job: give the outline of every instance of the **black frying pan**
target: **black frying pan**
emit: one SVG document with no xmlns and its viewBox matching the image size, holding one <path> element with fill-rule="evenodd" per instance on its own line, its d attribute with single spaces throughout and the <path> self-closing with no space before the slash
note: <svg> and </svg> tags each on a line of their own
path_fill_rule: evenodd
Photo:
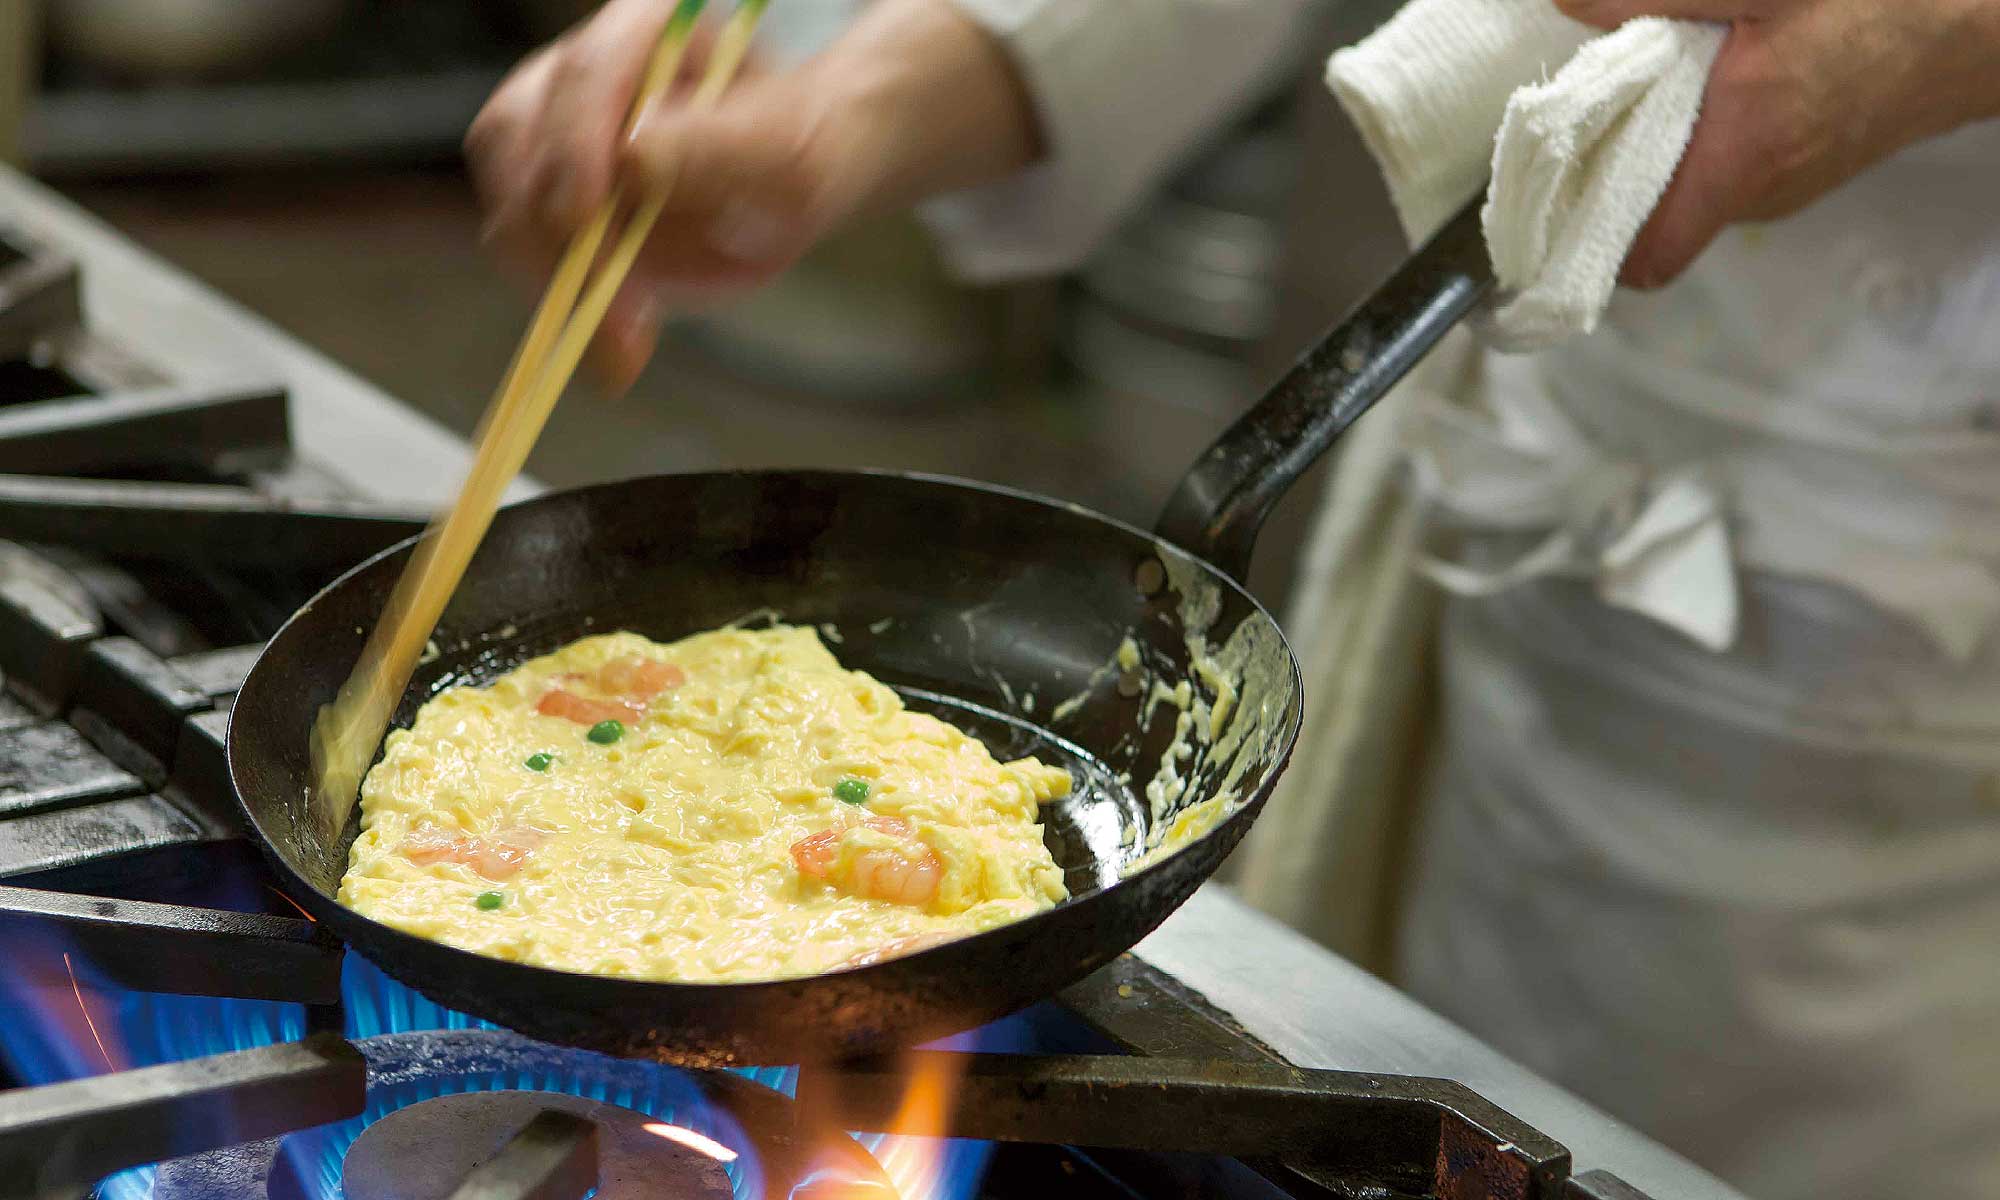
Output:
<svg viewBox="0 0 2000 1200">
<path fill-rule="evenodd" d="M 308 814 L 308 729 L 348 672 L 410 551 L 408 542 L 355 568 L 300 609 L 265 649 L 238 693 L 228 734 L 229 771 L 248 818 L 293 896 L 351 946 L 432 999 L 552 1042 L 694 1064 L 784 1063 L 877 1052 L 972 1027 L 1045 997 L 1128 949 L 1182 903 L 1243 837 L 1289 757 L 1302 707 L 1297 665 L 1270 615 L 1239 586 L 1260 522 L 1289 484 L 1477 302 L 1490 281 L 1474 205 L 1456 218 L 1204 455 L 1171 499 L 1156 536 L 1071 505 L 977 483 L 883 472 L 764 471 L 654 477 L 552 495 L 502 511 L 440 624 L 440 656 L 422 666 L 396 718 L 402 724 L 439 687 L 490 678 L 582 635 L 624 628 L 666 640 L 766 611 L 838 631 L 840 659 L 898 688 L 910 704 L 961 725 L 1005 759 L 1031 753 L 1072 770 L 1075 794 L 1045 815 L 1049 842 L 1073 898 L 1021 922 L 874 965 L 808 978 L 741 984 L 675 984 L 583 975 L 509 963 L 404 934 L 350 912 L 332 899 L 356 828 L 327 841 Z M 1246 695 L 1220 741 L 1194 745 L 1184 792 L 1166 801 L 1162 822 L 1227 789 L 1230 814 L 1211 830 L 1135 871 L 1156 821 L 1142 792 L 1169 746 L 1176 714 L 1151 705 L 1150 687 L 1191 678 L 1191 633 L 1241 656 Z M 1142 651 L 1141 671 L 1120 671 L 1114 655 L 1128 635 Z"/>
</svg>

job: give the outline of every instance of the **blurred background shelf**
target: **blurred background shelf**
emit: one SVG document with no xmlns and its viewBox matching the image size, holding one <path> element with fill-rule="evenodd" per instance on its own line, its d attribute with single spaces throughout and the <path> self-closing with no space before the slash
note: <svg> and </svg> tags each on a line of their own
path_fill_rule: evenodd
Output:
<svg viewBox="0 0 2000 1200">
<path fill-rule="evenodd" d="M 568 0 L 510 0 L 482 4 L 424 0 L 24 0 L 40 11 L 32 57 L 38 66 L 39 92 L 21 120 L 20 147 L 27 166 L 44 176 L 256 168 L 307 163 L 442 161 L 455 153 L 466 123 L 512 61 L 584 10 Z"/>
<path fill-rule="evenodd" d="M 35 173 L 56 180 L 100 173 L 132 174 L 152 170 L 188 171 L 254 167 L 301 160 L 370 162 L 438 160 L 454 153 L 467 123 L 503 73 L 494 68 L 465 68 L 428 74 L 349 81 L 168 87 L 143 90 L 80 89 L 44 92 L 29 115 L 22 130 L 22 154 Z"/>
</svg>

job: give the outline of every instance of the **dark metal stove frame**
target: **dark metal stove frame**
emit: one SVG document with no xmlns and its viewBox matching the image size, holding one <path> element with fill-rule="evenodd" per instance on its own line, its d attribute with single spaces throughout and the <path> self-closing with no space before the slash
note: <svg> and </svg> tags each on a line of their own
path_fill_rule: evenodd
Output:
<svg viewBox="0 0 2000 1200">
<path fill-rule="evenodd" d="M 1290 1194 L 1347 1197 L 1545 1200 L 1634 1200 L 1640 1194 L 1601 1172 L 1572 1176 L 1565 1148 L 1459 1084 L 1438 1080 L 1293 1068 L 1156 969 L 1129 956 L 1060 995 L 1059 1004 L 1126 1053 L 966 1056 L 947 1133 L 960 1137 L 1120 1150 L 1234 1156 Z M 0 940 L 17 948 L 53 931 L 117 986 L 302 1002 L 320 1028 L 303 1041 L 0 1094 L 0 1196 L 12 1180 L 36 1180 L 41 1187 L 83 1187 L 116 1170 L 354 1116 L 362 1107 L 360 1052 L 338 1036 L 340 946 L 301 920 L 0 887 Z M 805 1069 L 792 1129 L 885 1129 L 902 1097 L 907 1064 L 863 1063 Z M 742 1100 L 743 1082 L 715 1072 L 704 1083 Z M 547 1194 L 485 1190 L 486 1197 Z"/>
<path fill-rule="evenodd" d="M 123 988 L 304 1003 L 311 1032 L 305 1040 L 0 1094 L 0 1195 L 79 1195 L 112 1171 L 313 1126 L 361 1112 L 366 1064 L 340 1034 L 340 945 L 303 919 L 120 898 L 130 880 L 236 853 L 248 859 L 222 757 L 227 705 L 255 653 L 255 644 L 187 650 L 116 569 L 83 564 L 83 594 L 57 572 L 0 573 L 0 880 L 0 934 L 9 970 L 35 970 L 36 946 L 74 948 L 86 976 Z M 1377 1198 L 1634 1200 L 1639 1194 L 1602 1172 L 1573 1175 L 1565 1148 L 1462 1086 L 1441 1080 L 1296 1069 L 1161 971 L 1129 956 L 1062 994 L 1058 1003 L 1103 1037 L 1098 1055 L 969 1056 L 949 1133 L 1004 1142 L 1063 1143 L 1119 1151 L 1232 1155 L 1289 1194 Z M 320 578 L 420 528 L 418 515 L 320 494 L 301 502 L 280 476 L 289 456 L 285 391 L 266 385 L 180 387 L 82 328 L 75 266 L 43 249 L 0 236 L 0 358 L 60 392 L 68 381 L 88 391 L 0 408 L 0 536 L 201 572 L 202 557 L 225 557 L 231 571 L 273 567 Z M 531 1124 L 459 1192 L 488 1198 L 581 1196 L 596 1178 L 590 1127 L 553 1112 Z M 889 1117 L 905 1076 L 890 1064 L 851 1064 L 805 1072 L 799 1102 L 750 1125 L 865 1129 Z M 735 1105 L 763 1105 L 738 1076 L 714 1075 L 705 1084 Z M 810 1168 L 781 1129 L 765 1157 L 798 1173 Z"/>
</svg>

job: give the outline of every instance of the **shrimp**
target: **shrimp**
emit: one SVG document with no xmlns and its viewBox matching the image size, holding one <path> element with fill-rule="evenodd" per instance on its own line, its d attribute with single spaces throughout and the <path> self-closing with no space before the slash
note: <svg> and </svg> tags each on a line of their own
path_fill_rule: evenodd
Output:
<svg viewBox="0 0 2000 1200">
<path fill-rule="evenodd" d="M 872 817 L 860 826 L 900 841 L 899 847 L 865 847 L 843 857 L 840 844 L 852 827 L 837 827 L 804 837 L 790 848 L 800 876 L 831 884 L 838 889 L 861 898 L 914 906 L 926 905 L 937 895 L 945 866 L 934 850 L 917 838 L 914 829 L 904 821 L 890 817 Z"/>
<path fill-rule="evenodd" d="M 629 655 L 608 662 L 597 673 L 596 681 L 601 689 L 612 694 L 648 699 L 662 692 L 685 684 L 687 677 L 683 669 L 676 664 L 658 661 L 637 655 Z"/>
<path fill-rule="evenodd" d="M 634 721 L 645 716 L 645 706 L 629 701 L 604 701 L 591 699 L 559 687 L 544 694 L 536 704 L 536 711 L 544 715 L 558 717 L 581 725 L 595 725 L 606 720 Z"/>
<path fill-rule="evenodd" d="M 676 664 L 661 662 L 637 655 L 628 655 L 608 662 L 593 675 L 570 672 L 559 677 L 562 683 L 587 683 L 611 699 L 593 699 L 558 685 L 543 695 L 536 705 L 537 712 L 592 726 L 606 720 L 637 721 L 647 714 L 647 702 L 663 691 L 685 684 L 686 672 Z"/>
<path fill-rule="evenodd" d="M 426 866 L 441 862 L 451 862 L 466 866 L 489 880 L 504 880 L 519 872 L 546 835 L 540 830 L 522 827 L 503 830 L 487 838 L 455 834 L 435 824 L 423 824 L 405 837 L 399 847 L 404 857 L 417 866 Z"/>
</svg>

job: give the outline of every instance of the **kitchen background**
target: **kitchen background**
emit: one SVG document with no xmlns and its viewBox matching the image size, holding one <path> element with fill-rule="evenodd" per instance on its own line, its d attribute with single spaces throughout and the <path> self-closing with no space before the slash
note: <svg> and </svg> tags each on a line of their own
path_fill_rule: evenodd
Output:
<svg viewBox="0 0 2000 1200">
<path fill-rule="evenodd" d="M 1296 88 L 1246 100 L 1240 119 L 1206 143 L 1085 268 L 1064 279 L 983 291 L 956 286 L 942 272 L 913 220 L 879 221 L 833 240 L 781 284 L 733 308 L 682 321 L 633 393 L 613 402 L 577 389 L 554 419 L 529 468 L 555 486 L 661 471 L 764 465 L 865 465 L 935 471 L 1014 483 L 1148 524 L 1182 471 L 1301 346 L 1394 262 L 1403 248 L 1373 169 L 1316 76 L 1326 50 L 1359 35 L 1392 4 L 1356 2 L 1332 10 L 1300 54 Z M 477 246 L 478 214 L 456 150 L 465 124 L 508 65 L 592 6 L 577 0 L 12 0 L 0 6 L 0 150 L 145 245 L 452 427 L 470 432 L 523 326 L 531 298 L 500 277 Z M 1269 603 L 1281 603 L 1319 487 L 1316 480 L 1295 491 L 1262 543 L 1254 585 Z M 779 0 L 764 22 L 766 47 L 778 57 L 805 53 L 841 26 L 848 0 Z"/>
</svg>

